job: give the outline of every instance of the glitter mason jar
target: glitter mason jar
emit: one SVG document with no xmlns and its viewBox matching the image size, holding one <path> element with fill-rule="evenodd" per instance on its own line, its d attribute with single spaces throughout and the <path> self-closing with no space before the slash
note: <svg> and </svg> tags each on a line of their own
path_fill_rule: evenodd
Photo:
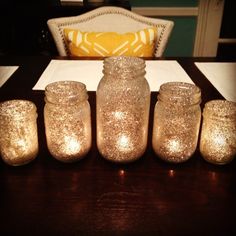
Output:
<svg viewBox="0 0 236 236">
<path fill-rule="evenodd" d="M 201 117 L 201 110 L 200 106 L 201 98 L 201 90 L 196 86 L 188 83 L 174 82 L 170 82 L 161 85 L 158 96 L 158 100 L 155 107 L 154 114 L 152 145 L 155 152 L 160 158 L 166 161 L 174 163 L 180 163 L 189 159 L 195 151 L 197 145 L 200 125 Z"/>
<path fill-rule="evenodd" d="M 203 121 L 201 133 L 200 144 L 200 151 L 204 159 L 209 162 L 215 164 L 226 164 L 232 161 L 236 154 L 236 103 L 225 100 L 213 100 L 206 103 L 203 112 Z"/>
<path fill-rule="evenodd" d="M 34 103 L 30 101 L 24 100 L 10 100 L 4 102 L 0 104 L 0 150 L 3 161 L 8 164 L 12 166 L 18 166 L 26 164 L 30 162 L 35 159 L 38 153 L 38 145 L 37 122 L 37 109 Z"/>
<path fill-rule="evenodd" d="M 46 86 L 45 91 L 45 99 L 44 116 L 46 136 L 48 149 L 52 156 L 58 160 L 64 162 L 74 162 L 82 158 L 87 154 L 91 147 L 91 117 L 90 106 L 88 102 L 88 97 L 86 87 L 85 85 L 79 82 L 71 81 L 61 81 L 52 83 Z"/>
<path fill-rule="evenodd" d="M 97 94 L 97 101 L 96 105 L 97 115 L 97 144 L 99 152 L 105 159 L 119 163 L 125 163 L 133 161 L 141 157 L 144 153 L 146 149 L 147 143 L 150 102 L 150 90 L 149 85 L 145 77 L 145 61 L 142 59 L 134 57 L 121 57 L 112 57 L 104 59 L 103 77 L 98 85 Z"/>
</svg>

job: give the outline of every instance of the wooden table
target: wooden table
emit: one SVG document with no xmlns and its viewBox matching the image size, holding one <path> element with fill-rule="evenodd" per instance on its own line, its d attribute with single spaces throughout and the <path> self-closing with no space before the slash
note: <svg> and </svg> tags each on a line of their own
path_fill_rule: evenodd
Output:
<svg viewBox="0 0 236 236">
<path fill-rule="evenodd" d="M 19 167 L 11 167 L 0 161 L 0 235 L 156 235 L 236 235 L 236 160 L 225 166 L 217 166 L 207 163 L 201 156 L 198 149 L 192 158 L 188 161 L 179 165 L 169 164 L 160 160 L 154 153 L 151 146 L 152 117 L 157 93 L 152 93 L 148 147 L 144 156 L 138 161 L 125 165 L 112 164 L 101 157 L 98 153 L 95 140 L 96 130 L 95 121 L 95 92 L 89 92 L 89 100 L 92 110 L 92 123 L 93 139 L 92 148 L 87 157 L 77 163 L 69 164 L 61 163 L 50 156 L 46 146 L 43 119 L 44 93 L 39 91 L 32 91 L 32 88 L 49 62 L 51 58 L 41 57 L 0 57 L 0 65 L 17 65 L 21 66 L 0 90 L 1 101 L 17 98 L 32 100 L 37 106 L 39 115 L 38 119 L 39 141 L 40 148 L 38 156 L 35 161 L 27 165 Z M 194 65 L 193 61 L 215 61 L 215 58 L 176 58 L 193 80 L 202 90 L 202 108 L 206 101 L 222 97 Z"/>
</svg>

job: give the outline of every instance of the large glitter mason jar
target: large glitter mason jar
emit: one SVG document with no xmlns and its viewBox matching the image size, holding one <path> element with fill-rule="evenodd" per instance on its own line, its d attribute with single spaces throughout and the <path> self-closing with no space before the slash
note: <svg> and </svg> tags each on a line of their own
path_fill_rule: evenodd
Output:
<svg viewBox="0 0 236 236">
<path fill-rule="evenodd" d="M 97 93 L 97 105 L 96 109 L 97 113 L 97 144 L 99 152 L 105 159 L 119 163 L 125 163 L 133 161 L 141 157 L 144 153 L 146 149 L 147 143 L 150 102 L 150 90 L 149 85 L 145 77 L 145 61 L 142 59 L 134 57 L 121 57 L 112 57 L 104 59 L 104 66 L 103 71 L 104 75 L 98 86 Z"/>
<path fill-rule="evenodd" d="M 199 88 L 193 84 L 178 82 L 170 82 L 161 85 L 158 96 L 158 100 L 155 107 L 154 114 L 152 145 L 155 152 L 161 159 L 173 163 L 180 163 L 189 159 L 195 151 L 197 146 L 200 125 L 201 117 L 201 110 L 200 106 L 201 98 L 201 92 Z"/>
<path fill-rule="evenodd" d="M 209 162 L 215 164 L 226 164 L 232 161 L 236 155 L 236 103 L 225 100 L 213 100 L 206 103 L 204 107 L 203 114 L 203 121 L 201 133 L 200 144 L 200 151 L 204 159 Z"/>
<path fill-rule="evenodd" d="M 82 158 L 87 154 L 91 147 L 91 117 L 90 106 L 88 102 L 88 97 L 86 87 L 85 85 L 79 82 L 71 81 L 61 81 L 52 83 L 46 86 L 45 91 L 45 98 L 44 117 L 47 145 L 49 151 L 54 158 L 63 162 L 74 162 Z"/>
<path fill-rule="evenodd" d="M 35 159 L 38 153 L 38 145 L 37 122 L 37 109 L 34 103 L 30 101 L 24 100 L 10 100 L 4 102 L 0 104 L 0 151 L 3 161 L 8 164 L 12 166 L 20 166 L 28 163 Z"/>
</svg>

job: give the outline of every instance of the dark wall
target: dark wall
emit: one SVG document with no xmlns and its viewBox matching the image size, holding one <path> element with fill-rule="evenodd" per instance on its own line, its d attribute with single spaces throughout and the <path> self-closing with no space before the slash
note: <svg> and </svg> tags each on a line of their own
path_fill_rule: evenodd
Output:
<svg viewBox="0 0 236 236">
<path fill-rule="evenodd" d="M 27 54 L 34 55 L 32 54 L 44 53 L 52 48 L 48 48 L 50 39 L 48 33 L 46 22 L 50 17 L 54 15 L 54 11 L 60 6 L 55 0 L 51 1 L 42 0 L 38 1 L 31 1 L 23 0 L 19 1 L 15 0 L 16 1 L 6 1 L 9 3 L 4 3 L 0 5 L 1 12 L 0 17 L 1 36 L 0 39 L 0 53 L 15 54 Z"/>
<path fill-rule="evenodd" d="M 0 40 L 0 54 L 29 55 L 36 55 L 40 54 L 45 55 L 58 55 L 52 38 L 47 26 L 47 20 L 51 18 L 69 16 L 79 15 L 100 6 L 111 5 L 119 6 L 130 9 L 129 1 L 123 0 L 119 1 L 117 0 L 105 1 L 101 4 L 93 4 L 86 0 L 83 5 L 77 6 L 61 6 L 60 0 L 42 0 L 38 1 L 26 0 L 15 0 L 11 1 L 5 1 L 4 3 L 0 3 L 0 27 L 1 31 Z"/>
</svg>

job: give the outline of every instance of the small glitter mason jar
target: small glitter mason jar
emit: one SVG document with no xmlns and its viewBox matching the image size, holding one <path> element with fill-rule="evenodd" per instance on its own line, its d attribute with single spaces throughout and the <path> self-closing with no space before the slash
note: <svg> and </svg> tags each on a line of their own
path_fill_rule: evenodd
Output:
<svg viewBox="0 0 236 236">
<path fill-rule="evenodd" d="M 8 164 L 12 166 L 20 166 L 28 163 L 35 159 L 38 153 L 38 145 L 37 122 L 37 109 L 34 103 L 30 101 L 24 100 L 10 100 L 4 102 L 0 104 L 0 150 L 3 161 Z"/>
<path fill-rule="evenodd" d="M 134 57 L 112 57 L 104 59 L 103 77 L 98 85 L 97 94 L 97 144 L 99 152 L 105 159 L 119 163 L 124 163 L 131 162 L 139 158 L 144 154 L 147 145 L 149 113 L 150 105 L 150 90 L 149 85 L 145 77 L 145 61 L 142 59 Z"/>
<path fill-rule="evenodd" d="M 186 161 L 192 156 L 196 149 L 198 140 L 201 117 L 201 110 L 200 106 L 201 98 L 201 92 L 199 88 L 193 84 L 177 82 L 170 82 L 161 85 L 158 96 L 158 100 L 155 107 L 154 114 L 152 145 L 155 152 L 160 158 L 168 162 L 175 163 L 180 163 Z"/>
<path fill-rule="evenodd" d="M 86 87 L 85 85 L 79 82 L 71 81 L 61 81 L 52 83 L 46 86 L 45 91 L 45 99 L 44 116 L 46 136 L 48 149 L 52 156 L 58 160 L 64 162 L 74 162 L 84 157 L 89 151 L 91 147 L 91 117 L 90 106 L 88 102 L 88 97 Z"/>
<path fill-rule="evenodd" d="M 232 161 L 236 155 L 236 103 L 225 100 L 213 100 L 206 103 L 203 112 L 203 121 L 201 133 L 200 144 L 200 151 L 204 159 L 209 162 L 215 164 L 226 164 Z"/>
</svg>

